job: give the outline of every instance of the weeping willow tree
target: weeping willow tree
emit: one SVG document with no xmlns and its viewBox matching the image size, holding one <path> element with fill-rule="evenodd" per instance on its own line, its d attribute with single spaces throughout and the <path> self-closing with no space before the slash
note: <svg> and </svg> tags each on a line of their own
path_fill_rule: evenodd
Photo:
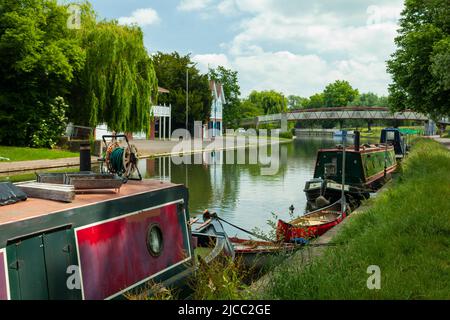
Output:
<svg viewBox="0 0 450 320">
<path fill-rule="evenodd" d="M 120 26 L 116 21 L 89 24 L 81 29 L 79 34 L 86 56 L 85 65 L 83 69 L 77 76 L 72 92 L 70 119 L 77 124 L 93 127 L 102 123 L 107 124 L 109 129 L 119 132 L 148 132 L 150 120 L 150 111 L 151 101 L 156 101 L 157 95 L 157 80 L 152 62 L 143 44 L 143 34 L 139 26 Z"/>
</svg>

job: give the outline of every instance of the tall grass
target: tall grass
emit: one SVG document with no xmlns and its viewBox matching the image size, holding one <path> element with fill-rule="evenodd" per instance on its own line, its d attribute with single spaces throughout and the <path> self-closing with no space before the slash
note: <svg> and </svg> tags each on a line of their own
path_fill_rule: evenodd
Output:
<svg viewBox="0 0 450 320">
<path fill-rule="evenodd" d="M 375 199 L 372 208 L 363 214 L 354 216 L 333 241 L 344 245 L 328 248 L 324 254 L 308 265 L 285 264 L 274 272 L 262 297 L 272 299 L 450 299 L 450 152 L 434 141 L 419 139 L 408 158 L 402 163 L 401 176 L 389 190 Z M 381 289 L 368 290 L 367 282 L 369 275 L 366 270 L 372 265 L 379 266 L 381 271 Z"/>
</svg>

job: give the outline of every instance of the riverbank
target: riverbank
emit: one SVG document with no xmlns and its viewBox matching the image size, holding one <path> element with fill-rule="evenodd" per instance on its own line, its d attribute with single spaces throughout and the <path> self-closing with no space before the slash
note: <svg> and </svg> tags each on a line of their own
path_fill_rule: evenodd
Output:
<svg viewBox="0 0 450 320">
<path fill-rule="evenodd" d="M 44 150 L 44 152 L 40 149 L 35 149 L 23 148 L 22 153 L 32 153 L 29 155 L 24 155 L 11 157 L 11 160 L 19 159 L 16 161 L 0 162 L 0 176 L 5 177 L 34 171 L 73 167 L 79 167 L 79 156 L 75 153 L 53 150 Z M 175 155 L 179 156 L 180 152 L 174 150 L 179 145 L 179 141 L 172 140 L 168 141 L 133 140 L 131 143 L 137 147 L 140 159 L 145 159 L 170 156 Z M 245 144 L 239 146 L 234 143 L 236 137 L 220 137 L 212 141 L 193 141 L 191 148 L 182 150 L 181 155 L 227 150 L 232 150 L 242 148 L 255 147 L 257 143 L 246 140 Z M 281 144 L 290 142 L 293 140 L 280 138 L 271 140 L 264 138 L 260 138 L 259 146 L 277 143 Z M 92 164 L 98 163 L 98 158 L 92 157 Z M 62 155 L 77 155 L 76 157 L 66 158 Z M 15 150 L 14 154 L 21 153 Z M 24 159 L 33 159 L 25 162 Z"/>
<path fill-rule="evenodd" d="M 450 170 L 450 151 L 435 141 L 420 139 L 414 146 L 410 155 L 402 164 L 401 175 L 391 188 L 372 201 L 373 205 L 365 212 L 349 219 L 332 241 L 337 246 L 328 246 L 322 256 L 314 259 L 304 267 L 286 263 L 274 271 L 260 298 L 269 299 L 450 299 L 450 258 Z M 369 277 L 368 270 L 370 266 L 380 267 L 381 277 L 380 289 L 368 290 L 367 282 Z"/>
</svg>

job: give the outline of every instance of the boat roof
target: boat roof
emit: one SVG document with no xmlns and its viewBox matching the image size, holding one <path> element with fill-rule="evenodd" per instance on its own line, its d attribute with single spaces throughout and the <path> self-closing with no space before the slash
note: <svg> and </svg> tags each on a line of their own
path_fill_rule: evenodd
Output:
<svg viewBox="0 0 450 320">
<path fill-rule="evenodd" d="M 346 152 L 355 153 L 371 153 L 375 152 L 384 151 L 386 150 L 386 146 L 383 144 L 378 144 L 376 145 L 361 145 L 359 151 L 356 151 L 354 146 L 348 146 L 345 148 Z M 342 152 L 342 148 L 343 147 L 339 148 L 335 147 L 337 148 L 320 149 L 319 152 Z M 395 148 L 391 145 L 388 145 L 388 151 L 392 150 Z"/>
<path fill-rule="evenodd" d="M 52 214 L 59 212 L 82 207 L 102 202 L 104 202 L 136 195 L 175 187 L 180 185 L 154 180 L 145 180 L 141 181 L 130 181 L 121 187 L 120 192 L 110 191 L 84 191 L 77 194 L 75 200 L 71 203 L 67 203 L 33 198 L 14 204 L 0 207 L 0 225 L 12 223 Z"/>
</svg>

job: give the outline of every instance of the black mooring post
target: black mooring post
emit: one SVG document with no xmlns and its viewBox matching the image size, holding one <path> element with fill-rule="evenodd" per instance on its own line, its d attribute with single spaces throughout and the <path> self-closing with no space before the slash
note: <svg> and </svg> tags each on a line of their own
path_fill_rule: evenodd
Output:
<svg viewBox="0 0 450 320">
<path fill-rule="evenodd" d="M 80 172 L 90 172 L 91 170 L 91 148 L 90 144 L 86 144 L 86 143 L 80 145 Z"/>
<path fill-rule="evenodd" d="M 360 151 L 360 133 L 359 131 L 355 131 L 354 134 L 354 139 L 355 151 Z"/>
</svg>

